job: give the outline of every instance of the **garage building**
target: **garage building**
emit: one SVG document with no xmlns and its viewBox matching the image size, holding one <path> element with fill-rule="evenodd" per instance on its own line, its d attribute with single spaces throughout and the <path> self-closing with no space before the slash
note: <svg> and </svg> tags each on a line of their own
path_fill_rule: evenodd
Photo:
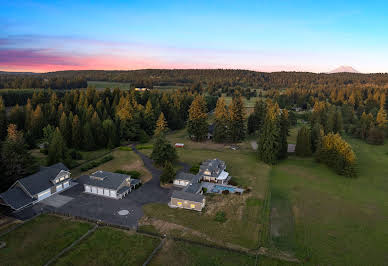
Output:
<svg viewBox="0 0 388 266">
<path fill-rule="evenodd" d="M 120 199 L 124 197 L 134 189 L 141 182 L 137 179 L 133 179 L 130 175 L 101 171 L 96 172 L 89 175 L 84 175 L 79 178 L 80 183 L 82 183 L 84 187 L 84 192 L 87 193 L 106 197 L 116 199 Z"/>
</svg>

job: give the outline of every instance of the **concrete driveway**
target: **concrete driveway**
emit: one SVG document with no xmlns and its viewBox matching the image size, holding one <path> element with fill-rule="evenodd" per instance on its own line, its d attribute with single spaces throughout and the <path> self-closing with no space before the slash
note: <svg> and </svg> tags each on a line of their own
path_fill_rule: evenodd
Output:
<svg viewBox="0 0 388 266">
<path fill-rule="evenodd" d="M 149 203 L 156 202 L 168 204 L 172 192 L 171 190 L 160 187 L 160 179 L 161 171 L 153 166 L 152 160 L 140 152 L 133 146 L 134 152 L 138 154 L 142 159 L 146 168 L 152 173 L 152 179 L 122 199 L 117 200 L 90 194 L 83 193 L 83 185 L 77 185 L 59 194 L 72 200 L 60 205 L 39 203 L 32 207 L 36 210 L 47 210 L 95 220 L 99 220 L 131 228 L 136 228 L 139 220 L 143 215 L 142 206 Z M 128 210 L 128 215 L 119 215 L 118 211 Z"/>
</svg>

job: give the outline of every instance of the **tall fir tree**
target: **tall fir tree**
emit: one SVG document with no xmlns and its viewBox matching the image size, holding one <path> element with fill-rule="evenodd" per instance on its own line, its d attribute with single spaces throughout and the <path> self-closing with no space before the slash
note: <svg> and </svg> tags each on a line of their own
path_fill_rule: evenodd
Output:
<svg viewBox="0 0 388 266">
<path fill-rule="evenodd" d="M 75 148 L 80 149 L 82 145 L 82 130 L 80 121 L 78 115 L 75 115 L 72 122 L 72 126 L 71 131 L 72 129 L 72 137 L 71 146 Z"/>
<path fill-rule="evenodd" d="M 227 130 L 229 122 L 228 121 L 229 117 L 227 108 L 223 97 L 220 97 L 217 102 L 215 110 L 215 121 L 213 138 L 215 142 L 225 142 L 228 138 L 228 130 Z"/>
<path fill-rule="evenodd" d="M 0 141 L 5 139 L 4 138 L 6 137 L 7 133 L 7 117 L 6 113 L 5 104 L 4 104 L 2 96 L 0 96 Z"/>
<path fill-rule="evenodd" d="M 28 150 L 23 137 L 23 133 L 20 131 L 18 131 L 16 125 L 10 124 L 7 129 L 7 135 L 6 139 L 3 143 L 1 149 L 1 159 L 0 163 L 2 167 L 2 173 L 0 176 L 0 190 L 5 190 L 11 185 L 18 179 L 24 176 L 33 172 L 37 169 L 37 165 L 34 159 Z"/>
<path fill-rule="evenodd" d="M 161 112 L 158 119 L 156 123 L 156 127 L 154 132 L 155 136 L 156 136 L 167 133 L 168 125 L 163 112 Z"/>
<path fill-rule="evenodd" d="M 247 125 L 248 134 L 253 134 L 260 130 L 264 122 L 266 114 L 266 103 L 262 100 L 258 100 L 255 104 L 254 110 L 252 114 L 249 115 L 248 120 L 248 127 Z"/>
<path fill-rule="evenodd" d="M 194 99 L 189 109 L 188 130 L 188 132 L 191 138 L 196 141 L 201 141 L 205 140 L 208 132 L 208 128 L 206 108 L 206 104 L 204 99 L 202 95 L 197 95 Z"/>
<path fill-rule="evenodd" d="M 69 123 L 68 117 L 67 116 L 65 112 L 63 112 L 60 119 L 59 124 L 59 129 L 64 140 L 66 144 L 66 145 L 70 145 L 72 140 L 72 131 L 71 126 Z"/>
<path fill-rule="evenodd" d="M 279 109 L 275 104 L 269 104 L 267 109 L 268 109 L 267 113 L 262 129 L 261 129 L 259 137 L 257 154 L 259 159 L 268 164 L 273 164 L 277 163 L 280 146 L 279 139 L 280 131 L 278 119 Z"/>
<path fill-rule="evenodd" d="M 83 138 L 82 145 L 85 150 L 93 150 L 96 146 L 94 139 L 94 138 L 91 127 L 89 122 L 86 122 L 83 128 L 83 130 L 82 134 Z"/>
<path fill-rule="evenodd" d="M 54 133 L 50 144 L 49 144 L 47 161 L 48 165 L 51 165 L 60 162 L 67 164 L 69 164 L 70 160 L 70 158 L 65 141 L 58 127 L 55 131 Z"/>
<path fill-rule="evenodd" d="M 384 109 L 385 108 L 380 108 L 379 112 L 377 114 L 376 121 L 377 127 L 382 128 L 380 129 L 386 130 L 388 125 L 387 113 L 386 112 Z"/>
<path fill-rule="evenodd" d="M 232 142 L 238 142 L 244 139 L 245 137 L 245 118 L 244 107 L 241 95 L 239 94 L 234 97 L 233 96 L 232 102 L 229 108 L 229 128 L 230 138 Z"/>
<path fill-rule="evenodd" d="M 164 184 L 169 183 L 170 183 L 175 179 L 175 175 L 176 175 L 175 171 L 171 163 L 172 162 L 167 162 L 164 167 L 162 173 L 160 177 L 160 182 Z"/>
<path fill-rule="evenodd" d="M 312 154 L 311 136 L 310 131 L 306 126 L 303 126 L 303 127 L 299 129 L 297 137 L 296 151 L 296 155 L 304 157 L 309 156 L 313 155 Z"/>
<path fill-rule="evenodd" d="M 159 134 L 156 139 L 155 143 L 153 146 L 153 151 L 152 149 L 151 157 L 154 161 L 156 165 L 163 166 L 168 162 L 172 163 L 173 162 L 177 159 L 177 153 L 175 147 L 172 146 L 166 139 L 165 135 L 163 134 Z"/>
<path fill-rule="evenodd" d="M 288 145 L 287 138 L 289 134 L 289 118 L 287 109 L 284 109 L 281 114 L 280 117 L 280 127 L 279 142 L 280 146 L 279 149 L 279 153 L 278 157 L 279 159 L 283 159 L 287 158 L 288 154 Z"/>
</svg>

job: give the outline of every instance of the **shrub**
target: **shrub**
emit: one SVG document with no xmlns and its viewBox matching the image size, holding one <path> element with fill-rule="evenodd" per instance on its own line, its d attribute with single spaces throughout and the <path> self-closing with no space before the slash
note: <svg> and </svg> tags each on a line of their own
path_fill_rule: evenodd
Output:
<svg viewBox="0 0 388 266">
<path fill-rule="evenodd" d="M 152 143 L 151 145 L 147 145 L 141 144 L 139 145 L 138 145 L 135 147 L 139 150 L 148 149 L 152 149 L 153 147 Z"/>
<path fill-rule="evenodd" d="M 42 148 L 41 150 L 40 148 L 40 153 L 47 155 L 48 155 L 48 149 L 46 148 Z"/>
<path fill-rule="evenodd" d="M 207 188 L 205 187 L 203 187 L 202 190 L 203 193 L 206 193 L 207 192 Z"/>
<path fill-rule="evenodd" d="M 119 149 L 119 150 L 124 151 L 132 151 L 132 148 L 128 146 L 121 146 Z"/>
<path fill-rule="evenodd" d="M 246 201 L 247 206 L 260 206 L 262 201 L 261 199 L 255 198 L 250 197 L 250 199 L 249 197 Z"/>
<path fill-rule="evenodd" d="M 199 172 L 200 164 L 198 163 L 196 164 L 195 164 L 191 167 L 189 171 L 191 172 L 189 173 L 196 174 Z"/>
<path fill-rule="evenodd" d="M 108 155 L 98 160 L 93 161 L 88 163 L 81 167 L 81 171 L 86 171 L 96 167 L 113 159 L 114 157 L 112 155 Z"/>
<path fill-rule="evenodd" d="M 229 190 L 223 190 L 222 193 L 224 195 L 228 195 L 229 194 Z"/>
<path fill-rule="evenodd" d="M 137 171 L 133 170 L 128 171 L 124 170 L 116 170 L 115 173 L 123 174 L 128 175 L 132 176 L 130 177 L 134 179 L 139 179 L 139 178 L 141 175 L 141 173 Z"/>
<path fill-rule="evenodd" d="M 230 184 L 228 185 L 237 186 L 238 184 L 234 178 L 231 178 L 228 183 Z"/>
<path fill-rule="evenodd" d="M 216 213 L 215 220 L 216 221 L 222 223 L 226 222 L 227 219 L 226 216 L 225 212 L 221 211 L 219 211 Z"/>
<path fill-rule="evenodd" d="M 73 160 L 81 160 L 82 158 L 82 154 L 78 151 L 74 149 L 71 149 L 69 152 L 70 155 Z"/>
</svg>

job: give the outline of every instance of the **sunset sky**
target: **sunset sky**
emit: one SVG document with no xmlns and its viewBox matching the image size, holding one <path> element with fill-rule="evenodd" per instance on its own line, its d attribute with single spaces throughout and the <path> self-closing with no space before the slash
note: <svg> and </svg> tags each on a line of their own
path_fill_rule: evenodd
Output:
<svg viewBox="0 0 388 266">
<path fill-rule="evenodd" d="M 342 65 L 349 65 L 361 72 L 388 72 L 388 4 L 384 1 L 235 1 L 171 1 L 32 1 L 0 0 L 0 71 L 21 71 L 44 72 L 60 70 L 100 69 L 113 70 L 121 70 L 151 68 L 233 68 L 263 71 L 300 71 L 325 72 Z"/>
</svg>

